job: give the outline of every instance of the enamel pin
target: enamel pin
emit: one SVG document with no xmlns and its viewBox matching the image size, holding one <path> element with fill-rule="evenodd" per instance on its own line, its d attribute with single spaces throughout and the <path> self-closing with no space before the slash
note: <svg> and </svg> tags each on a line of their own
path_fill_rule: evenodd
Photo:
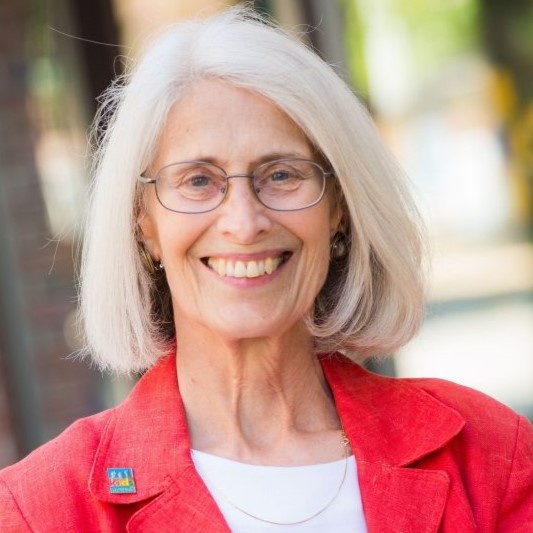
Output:
<svg viewBox="0 0 533 533">
<path fill-rule="evenodd" d="M 111 494 L 132 493 L 136 493 L 136 489 L 133 474 L 132 468 L 107 468 L 107 475 L 109 483 L 109 490 Z"/>
</svg>

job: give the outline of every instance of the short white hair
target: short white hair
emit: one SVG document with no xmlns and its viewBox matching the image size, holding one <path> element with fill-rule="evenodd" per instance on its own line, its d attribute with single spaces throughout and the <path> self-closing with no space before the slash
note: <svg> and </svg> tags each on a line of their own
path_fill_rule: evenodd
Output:
<svg viewBox="0 0 533 533">
<path fill-rule="evenodd" d="M 344 214 L 344 231 L 350 244 L 347 258 L 334 261 L 307 323 L 319 352 L 341 350 L 355 360 L 392 352 L 410 339 L 418 328 L 424 313 L 423 277 L 421 273 L 422 245 L 417 212 L 407 191 L 405 177 L 381 139 L 364 106 L 331 67 L 297 38 L 246 8 L 236 6 L 206 20 L 194 20 L 178 24 L 154 42 L 131 72 L 118 80 L 105 93 L 95 125 L 100 141 L 95 154 L 94 179 L 83 247 L 80 278 L 80 309 L 87 351 L 101 368 L 126 373 L 142 371 L 151 365 L 175 343 L 168 285 L 164 277 L 149 275 L 139 256 L 137 221 L 142 193 L 136 178 L 150 165 L 170 107 L 179 100 L 185 87 L 199 79 L 214 78 L 259 93 L 277 105 L 300 126 L 335 175 Z"/>
</svg>

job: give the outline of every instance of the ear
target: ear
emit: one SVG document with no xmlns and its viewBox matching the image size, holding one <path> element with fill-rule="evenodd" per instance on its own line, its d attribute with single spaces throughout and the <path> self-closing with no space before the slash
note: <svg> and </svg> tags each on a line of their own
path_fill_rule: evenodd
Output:
<svg viewBox="0 0 533 533">
<path fill-rule="evenodd" d="M 137 218 L 137 222 L 136 237 L 138 241 L 143 242 L 147 250 L 155 261 L 161 261 L 161 253 L 158 236 L 157 228 L 155 222 L 150 214 L 145 209 L 141 209 Z"/>
</svg>

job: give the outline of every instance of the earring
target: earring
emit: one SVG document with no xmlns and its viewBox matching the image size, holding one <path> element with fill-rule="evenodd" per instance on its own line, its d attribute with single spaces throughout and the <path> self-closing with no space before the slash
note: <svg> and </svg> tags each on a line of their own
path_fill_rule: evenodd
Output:
<svg viewBox="0 0 533 533">
<path fill-rule="evenodd" d="M 349 251 L 349 247 L 348 238 L 345 233 L 337 232 L 333 237 L 331 241 L 330 248 L 330 255 L 333 260 L 338 260 L 342 259 L 348 255 Z"/>
<path fill-rule="evenodd" d="M 163 269 L 161 261 L 157 267 L 152 257 L 147 250 L 143 242 L 138 242 L 138 250 L 145 268 L 149 274 L 155 274 L 159 270 Z"/>
</svg>

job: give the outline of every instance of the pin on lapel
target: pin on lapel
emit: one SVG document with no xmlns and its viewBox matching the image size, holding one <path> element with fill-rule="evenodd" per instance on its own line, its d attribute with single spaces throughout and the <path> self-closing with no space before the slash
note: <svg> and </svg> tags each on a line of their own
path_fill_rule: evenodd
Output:
<svg viewBox="0 0 533 533">
<path fill-rule="evenodd" d="M 107 468 L 107 475 L 109 483 L 109 491 L 113 494 L 132 493 L 136 493 L 136 490 L 133 473 L 133 469 L 131 468 L 119 467 L 121 468 Z"/>
</svg>

